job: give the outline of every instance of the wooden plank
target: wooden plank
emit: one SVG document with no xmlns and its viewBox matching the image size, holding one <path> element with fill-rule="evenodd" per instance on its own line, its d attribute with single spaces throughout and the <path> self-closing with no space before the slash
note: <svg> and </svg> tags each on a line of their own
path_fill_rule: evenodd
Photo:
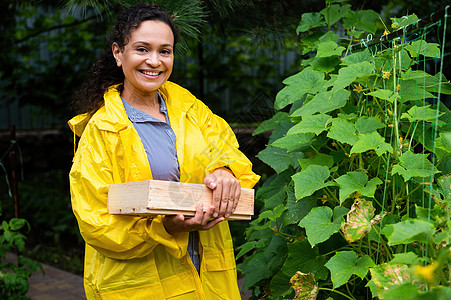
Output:
<svg viewBox="0 0 451 300">
<path fill-rule="evenodd" d="M 212 202 L 212 191 L 203 184 L 186 183 L 155 180 L 141 181 L 109 185 L 108 200 L 108 210 L 110 214 L 147 215 L 156 215 L 160 214 L 169 215 L 173 215 L 181 213 L 187 216 L 194 216 L 196 205 L 199 201 L 203 204 L 204 211 L 209 208 Z M 254 212 L 254 190 L 250 189 L 242 188 L 239 202 L 234 213 L 230 215 L 229 219 L 242 220 L 250 220 Z"/>
</svg>

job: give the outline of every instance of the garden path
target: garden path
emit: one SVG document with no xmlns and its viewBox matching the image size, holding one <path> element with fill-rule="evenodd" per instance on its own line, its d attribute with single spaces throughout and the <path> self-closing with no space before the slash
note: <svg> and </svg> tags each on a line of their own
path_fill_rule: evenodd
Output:
<svg viewBox="0 0 451 300">
<path fill-rule="evenodd" d="M 86 299 L 83 287 L 83 279 L 81 276 L 70 273 L 45 264 L 41 263 L 45 273 L 45 275 L 39 270 L 29 278 L 29 290 L 26 296 L 33 300 L 82 300 Z M 6 261 L 16 261 L 15 255 L 12 253 L 7 253 L 6 257 Z M 250 291 L 242 291 L 242 300 L 247 300 L 250 296 Z M 242 285 L 242 279 L 239 279 L 238 283 L 241 288 Z"/>
<path fill-rule="evenodd" d="M 28 297 L 32 300 L 82 300 L 86 299 L 83 287 L 83 279 L 81 276 L 70 273 L 42 263 L 45 275 L 39 270 L 29 278 L 29 289 L 26 295 Z M 11 253 L 6 253 L 6 261 L 16 261 L 15 254 Z"/>
</svg>

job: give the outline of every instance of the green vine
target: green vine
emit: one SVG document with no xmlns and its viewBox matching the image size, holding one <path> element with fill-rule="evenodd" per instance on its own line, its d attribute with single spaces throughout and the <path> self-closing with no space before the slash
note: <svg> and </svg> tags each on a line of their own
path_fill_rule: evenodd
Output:
<svg viewBox="0 0 451 300">
<path fill-rule="evenodd" d="M 350 5 L 327 1 L 327 6 L 318 13 L 304 13 L 296 30 L 300 37 L 301 71 L 282 81 L 286 85 L 277 95 L 274 105 L 276 112 L 273 118 L 265 121 L 255 130 L 254 135 L 273 129 L 267 146 L 257 157 L 276 171 L 257 191 L 256 198 L 264 204 L 261 213 L 246 231 L 247 242 L 240 247 L 238 257 L 245 256 L 244 261 L 238 267 L 245 275 L 244 287 L 253 291 L 253 299 L 325 299 L 334 293 L 348 299 L 368 299 L 390 295 L 410 295 L 413 300 L 422 297 L 450 297 L 451 291 L 449 284 L 450 249 L 451 141 L 451 111 L 438 101 L 440 94 L 451 94 L 451 84 L 440 71 L 431 75 L 420 68 L 443 58 L 439 44 L 428 42 L 426 33 L 413 40 L 404 35 L 398 40 L 381 42 L 355 53 L 351 45 L 359 38 L 365 45 L 369 34 L 376 35 L 378 14 L 370 10 L 352 11 Z M 394 19 L 395 26 L 407 26 L 419 20 L 415 15 Z"/>
</svg>

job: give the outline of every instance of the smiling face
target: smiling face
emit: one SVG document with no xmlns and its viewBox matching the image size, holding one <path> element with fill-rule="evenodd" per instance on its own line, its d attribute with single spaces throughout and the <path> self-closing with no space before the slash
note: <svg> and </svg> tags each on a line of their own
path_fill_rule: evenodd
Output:
<svg viewBox="0 0 451 300">
<path fill-rule="evenodd" d="M 122 95 L 125 99 L 130 100 L 135 98 L 156 100 L 157 90 L 170 76 L 172 71 L 174 58 L 173 50 L 174 46 L 174 36 L 172 30 L 165 22 L 151 20 L 142 22 L 138 28 L 132 32 L 128 42 L 122 49 L 115 43 L 113 42 L 112 51 L 117 63 L 118 67 L 122 67 L 125 76 L 124 83 L 124 89 Z M 152 96 L 155 98 L 146 98 Z"/>
</svg>

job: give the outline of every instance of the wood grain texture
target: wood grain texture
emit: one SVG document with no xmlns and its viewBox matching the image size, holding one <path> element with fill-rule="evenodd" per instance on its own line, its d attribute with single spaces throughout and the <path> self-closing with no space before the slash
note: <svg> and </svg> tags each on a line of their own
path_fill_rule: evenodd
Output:
<svg viewBox="0 0 451 300">
<path fill-rule="evenodd" d="M 155 180 L 142 181 L 109 185 L 108 200 L 108 210 L 110 214 L 145 215 L 173 215 L 181 213 L 187 216 L 194 216 L 197 202 L 202 202 L 205 211 L 212 204 L 212 191 L 203 184 L 186 183 Z M 234 220 L 250 220 L 254 212 L 254 189 L 241 188 L 241 193 L 240 200 L 235 211 L 228 219 Z"/>
</svg>

